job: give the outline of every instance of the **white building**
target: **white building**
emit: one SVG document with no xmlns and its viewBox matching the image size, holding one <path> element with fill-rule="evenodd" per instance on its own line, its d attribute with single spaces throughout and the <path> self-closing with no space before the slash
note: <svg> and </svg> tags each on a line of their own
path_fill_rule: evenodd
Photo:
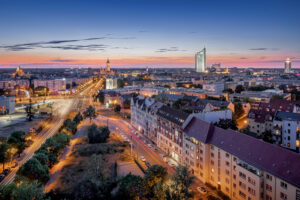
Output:
<svg viewBox="0 0 300 200">
<path fill-rule="evenodd" d="M 15 97 L 13 96 L 8 97 L 4 96 L 0 96 L 0 114 L 11 114 L 15 112 Z"/>
<path fill-rule="evenodd" d="M 209 91 L 211 92 L 222 93 L 225 87 L 224 88 L 224 83 L 222 82 L 213 82 L 211 83 L 204 83 L 203 86 L 203 90 Z"/>
<path fill-rule="evenodd" d="M 54 79 L 38 80 L 34 80 L 34 88 L 41 86 L 48 88 L 50 92 L 54 92 L 65 91 L 66 89 L 66 79 L 64 78 L 60 79 Z"/>
<path fill-rule="evenodd" d="M 106 78 L 106 89 L 115 89 L 119 86 L 117 86 L 117 81 L 118 79 L 114 77 L 109 77 L 111 78 Z"/>
<path fill-rule="evenodd" d="M 205 72 L 206 70 L 206 48 L 203 48 L 203 49 L 195 54 L 195 68 L 196 72 Z"/>
<path fill-rule="evenodd" d="M 299 137 L 300 133 L 300 114 L 298 113 L 294 113 L 281 111 L 277 111 L 275 115 L 273 123 L 273 137 L 274 143 L 285 148 L 293 150 L 297 152 L 298 153 L 300 153 L 299 149 L 300 141 Z"/>
</svg>

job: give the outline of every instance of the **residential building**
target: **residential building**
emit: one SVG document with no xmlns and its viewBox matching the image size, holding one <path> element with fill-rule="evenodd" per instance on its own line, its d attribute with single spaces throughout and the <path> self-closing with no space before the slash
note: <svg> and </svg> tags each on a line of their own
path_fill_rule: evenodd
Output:
<svg viewBox="0 0 300 200">
<path fill-rule="evenodd" d="M 61 91 L 65 91 L 66 89 L 66 79 L 64 78 L 60 79 L 43 79 L 45 80 L 38 79 L 34 80 L 34 88 L 36 88 L 40 86 L 48 88 L 50 93 L 56 93 Z"/>
<path fill-rule="evenodd" d="M 232 199 L 239 200 L 267 200 L 285 199 L 290 200 L 299 199 L 300 189 L 300 176 L 299 172 L 300 162 L 300 156 L 295 153 L 256 139 L 244 134 L 241 134 L 231 130 L 225 130 L 214 126 L 195 117 L 193 117 L 190 121 L 183 126 L 184 137 L 183 138 L 184 163 L 190 167 L 193 174 L 203 182 L 208 183 L 214 186 Z"/>
<path fill-rule="evenodd" d="M 183 133 L 182 126 L 184 122 L 188 119 L 189 114 L 176 110 L 164 105 L 158 110 L 157 115 L 157 123 L 158 127 L 157 132 L 157 143 L 158 147 L 164 151 L 167 155 L 171 156 L 174 160 L 180 164 L 183 164 L 184 160 L 183 159 L 184 152 L 183 154 Z"/>
<path fill-rule="evenodd" d="M 275 115 L 273 123 L 273 137 L 274 143 L 280 146 L 294 151 L 298 153 L 300 153 L 299 149 L 300 141 L 299 137 L 300 133 L 300 114 L 298 113 L 294 113 L 281 111 L 277 111 Z"/>
</svg>

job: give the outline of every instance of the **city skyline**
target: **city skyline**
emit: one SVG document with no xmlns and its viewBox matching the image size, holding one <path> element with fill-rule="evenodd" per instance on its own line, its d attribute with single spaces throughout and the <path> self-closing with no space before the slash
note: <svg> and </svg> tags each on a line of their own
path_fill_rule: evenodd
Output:
<svg viewBox="0 0 300 200">
<path fill-rule="evenodd" d="M 290 57 L 292 64 L 292 68 L 300 68 L 300 55 L 299 38 L 300 30 L 299 22 L 300 14 L 296 11 L 300 3 L 296 1 L 285 2 L 281 1 L 252 1 L 248 3 L 236 1 L 224 2 L 220 1 L 206 2 L 188 1 L 188 3 L 180 1 L 165 1 L 161 2 L 145 1 L 113 1 L 109 2 L 95 1 L 72 1 L 72 5 L 67 1 L 46 1 L 40 2 L 32 0 L 24 2 L 20 1 L 0 1 L 0 21 L 3 31 L 0 32 L 0 67 L 5 68 L 21 66 L 25 68 L 66 67 L 97 67 L 104 66 L 106 59 L 110 58 L 112 67 L 128 68 L 133 67 L 184 67 L 195 68 L 194 55 L 206 45 L 207 51 L 207 66 L 220 62 L 222 67 L 249 67 L 284 68 L 284 61 Z"/>
</svg>

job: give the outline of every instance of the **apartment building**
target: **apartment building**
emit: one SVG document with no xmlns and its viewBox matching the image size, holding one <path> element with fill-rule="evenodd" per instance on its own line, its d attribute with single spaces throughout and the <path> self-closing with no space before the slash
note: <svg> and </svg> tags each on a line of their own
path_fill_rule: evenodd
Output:
<svg viewBox="0 0 300 200">
<path fill-rule="evenodd" d="M 55 94 L 55 92 L 64 91 L 66 90 L 66 79 L 62 78 L 63 79 L 46 79 L 42 80 L 38 79 L 39 80 L 34 80 L 34 88 L 39 87 L 37 86 L 42 86 L 48 88 L 50 92 L 54 92 Z"/>
<path fill-rule="evenodd" d="M 195 176 L 204 182 L 213 185 L 231 198 L 237 200 L 258 200 L 262 199 L 269 200 L 283 199 L 290 200 L 300 200 L 300 175 L 299 171 L 300 165 L 300 157 L 298 154 L 264 142 L 240 133 L 215 127 L 211 124 L 194 117 L 188 122 L 182 126 L 184 132 L 183 143 L 184 154 L 183 155 L 184 163 L 190 167 Z"/>
<path fill-rule="evenodd" d="M 163 150 L 166 154 L 170 156 L 180 164 L 183 164 L 183 133 L 182 126 L 184 122 L 188 119 L 189 114 L 176 110 L 164 105 L 159 110 L 158 108 L 157 117 L 157 127 L 158 125 L 157 134 L 157 144 L 159 148 Z"/>
<path fill-rule="evenodd" d="M 143 134 L 156 144 L 157 142 L 157 115 L 158 109 L 159 109 L 164 105 L 160 102 L 158 102 L 151 98 L 143 97 L 139 96 L 131 99 L 131 124 Z"/>
<path fill-rule="evenodd" d="M 15 97 L 13 96 L 5 97 L 7 96 L 0 96 L 0 114 L 11 114 L 15 112 Z"/>
<path fill-rule="evenodd" d="M 250 131 L 257 134 L 258 136 L 265 131 L 272 131 L 273 129 L 273 122 L 274 116 L 277 111 L 294 112 L 294 111 L 296 107 L 297 103 L 295 102 L 284 100 L 277 99 L 273 99 L 268 102 L 269 103 L 261 102 L 253 106 L 250 110 L 248 114 L 248 120 Z"/>
<path fill-rule="evenodd" d="M 281 111 L 277 111 L 275 115 L 273 123 L 273 137 L 274 143 L 282 147 L 295 151 L 296 153 L 300 153 L 299 149 L 300 141 L 299 137 L 300 133 L 299 126 L 300 128 L 300 114 L 298 113 L 294 113 Z"/>
</svg>

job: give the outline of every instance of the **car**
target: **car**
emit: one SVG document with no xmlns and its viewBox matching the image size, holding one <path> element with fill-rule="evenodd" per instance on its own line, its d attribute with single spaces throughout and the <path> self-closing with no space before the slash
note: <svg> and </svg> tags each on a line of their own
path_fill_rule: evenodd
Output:
<svg viewBox="0 0 300 200">
<path fill-rule="evenodd" d="M 140 156 L 140 158 L 144 163 L 146 160 L 144 156 Z"/>
<path fill-rule="evenodd" d="M 9 169 L 11 168 L 8 168 L 4 170 L 3 173 L 5 176 L 9 174 L 11 170 Z"/>
<path fill-rule="evenodd" d="M 12 164 L 11 168 L 16 168 L 18 166 L 18 162 L 16 160 L 13 165 Z"/>
<path fill-rule="evenodd" d="M 209 195 L 208 198 L 208 200 L 221 200 L 219 198 L 212 195 Z"/>
<path fill-rule="evenodd" d="M 146 145 L 150 148 L 153 146 L 150 144 Z"/>
<path fill-rule="evenodd" d="M 148 168 L 152 166 L 151 165 L 148 161 L 145 161 L 145 163 Z"/>
<path fill-rule="evenodd" d="M 202 187 L 197 187 L 197 190 L 202 194 L 207 194 L 207 192 L 206 188 Z"/>
</svg>

